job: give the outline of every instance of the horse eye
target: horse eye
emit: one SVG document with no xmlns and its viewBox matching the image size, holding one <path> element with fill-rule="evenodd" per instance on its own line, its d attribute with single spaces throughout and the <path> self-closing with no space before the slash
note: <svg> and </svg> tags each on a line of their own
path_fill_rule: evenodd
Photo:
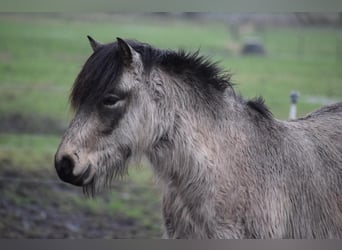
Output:
<svg viewBox="0 0 342 250">
<path fill-rule="evenodd" d="M 121 98 L 115 95 L 109 95 L 105 97 L 102 102 L 103 105 L 106 106 L 110 107 L 116 104 L 118 100 L 119 101 L 120 99 Z"/>
</svg>

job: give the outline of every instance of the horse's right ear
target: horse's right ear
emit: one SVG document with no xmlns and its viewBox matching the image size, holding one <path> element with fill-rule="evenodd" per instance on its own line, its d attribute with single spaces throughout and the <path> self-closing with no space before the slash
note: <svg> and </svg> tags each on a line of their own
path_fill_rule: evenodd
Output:
<svg viewBox="0 0 342 250">
<path fill-rule="evenodd" d="M 134 50 L 127 42 L 122 39 L 118 37 L 116 37 L 119 48 L 119 52 L 121 55 L 123 60 L 126 65 L 130 65 L 132 63 L 134 55 L 136 54 Z"/>
<path fill-rule="evenodd" d="M 88 35 L 87 37 L 92 48 L 94 52 L 102 46 L 103 45 L 92 38 L 92 37 Z"/>
</svg>

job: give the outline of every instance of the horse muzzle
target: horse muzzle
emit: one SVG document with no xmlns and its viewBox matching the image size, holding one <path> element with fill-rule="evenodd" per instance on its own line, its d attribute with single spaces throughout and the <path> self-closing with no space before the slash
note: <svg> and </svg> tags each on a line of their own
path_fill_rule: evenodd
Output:
<svg viewBox="0 0 342 250">
<path fill-rule="evenodd" d="M 80 171 L 75 158 L 67 154 L 63 154 L 61 155 L 57 153 L 55 156 L 55 168 L 58 175 L 61 180 L 68 183 L 78 186 L 83 186 L 89 184 L 93 179 L 94 173 L 93 173 L 91 165 L 87 165 L 86 167 L 82 167 Z"/>
</svg>

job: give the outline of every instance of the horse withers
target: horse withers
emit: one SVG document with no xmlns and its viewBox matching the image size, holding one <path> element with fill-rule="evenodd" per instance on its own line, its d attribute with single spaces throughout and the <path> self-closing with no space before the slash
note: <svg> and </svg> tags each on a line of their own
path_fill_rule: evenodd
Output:
<svg viewBox="0 0 342 250">
<path fill-rule="evenodd" d="M 102 44 L 88 36 L 93 51 L 75 81 L 70 98 L 75 115 L 63 137 L 55 157 L 55 167 L 59 176 L 63 181 L 82 187 L 87 192 L 95 193 L 102 187 L 108 185 L 113 178 L 125 174 L 130 159 L 146 156 L 150 161 L 155 175 L 160 181 L 163 194 L 162 206 L 166 238 L 342 238 L 342 103 L 324 107 L 300 119 L 288 121 L 281 121 L 274 118 L 261 97 L 248 101 L 235 93 L 230 82 L 230 75 L 196 52 L 162 50 L 137 41 L 117 39 L 114 43 Z"/>
</svg>

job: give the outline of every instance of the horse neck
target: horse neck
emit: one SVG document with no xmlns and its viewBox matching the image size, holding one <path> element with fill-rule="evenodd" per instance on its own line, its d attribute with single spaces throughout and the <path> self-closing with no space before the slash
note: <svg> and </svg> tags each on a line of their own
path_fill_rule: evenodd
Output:
<svg viewBox="0 0 342 250">
<path fill-rule="evenodd" d="M 234 178 L 233 174 L 234 170 L 224 165 L 230 162 L 233 167 L 234 157 L 228 153 L 237 147 L 237 140 L 243 138 L 243 130 L 241 127 L 242 122 L 238 119 L 243 119 L 238 110 L 241 108 L 240 103 L 227 93 L 227 94 L 219 105 L 213 108 L 201 106 L 204 105 L 202 100 L 196 100 L 196 96 L 186 90 L 178 88 L 168 90 L 170 107 L 173 125 L 166 137 L 155 145 L 151 152 L 148 155 L 153 166 L 154 171 L 159 178 L 170 187 L 174 187 L 181 192 L 186 193 L 194 200 L 200 200 L 205 196 L 211 196 L 216 192 L 214 183 L 227 174 Z M 185 86 L 178 82 L 168 82 L 174 86 Z M 229 186 L 229 180 L 226 181 Z"/>
</svg>

